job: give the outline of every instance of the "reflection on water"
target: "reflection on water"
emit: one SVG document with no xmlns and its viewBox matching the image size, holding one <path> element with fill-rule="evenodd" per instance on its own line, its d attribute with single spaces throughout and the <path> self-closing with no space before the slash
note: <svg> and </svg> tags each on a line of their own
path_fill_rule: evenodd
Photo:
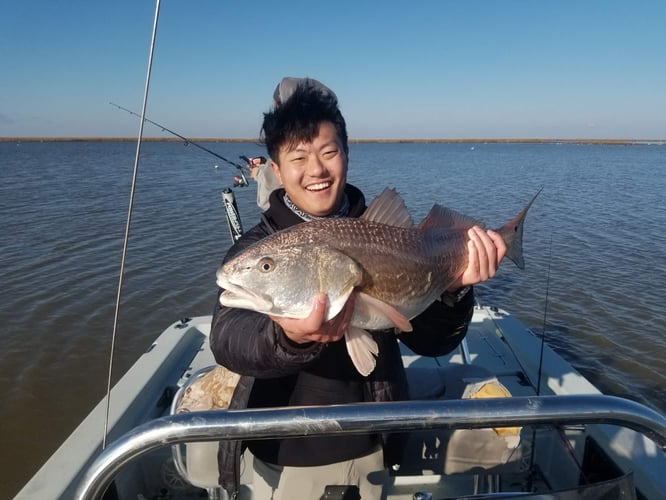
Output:
<svg viewBox="0 0 666 500">
<path fill-rule="evenodd" d="M 497 227 L 513 217 L 543 185 L 544 189 L 528 215 L 525 228 L 525 272 L 506 262 L 496 279 L 476 288 L 481 302 L 504 307 L 541 334 L 547 302 L 546 341 L 605 391 L 666 409 L 666 327 L 663 284 L 666 280 L 666 216 L 661 199 L 666 187 L 663 146 L 518 145 L 505 144 L 443 144 L 351 144 L 349 181 L 362 188 L 370 199 L 387 186 L 399 189 L 416 221 L 423 218 L 434 202 L 447 205 Z M 1 441 L 7 451 L 2 457 L 2 491 L 15 492 L 95 404 L 105 392 L 112 321 L 135 147 L 132 143 L 0 143 L 2 182 L 0 186 L 0 254 L 3 282 L 0 292 L 0 318 L 5 328 L 0 336 Z M 215 296 L 215 271 L 230 242 L 219 193 L 232 183 L 236 171 L 206 153 L 174 143 L 145 143 L 140 166 L 119 321 L 114 378 L 118 378 L 167 325 L 183 316 L 210 314 Z M 258 217 L 254 186 L 234 190 L 245 228 L 249 228 Z M 228 158 L 262 153 L 255 144 L 214 144 L 209 147 Z"/>
</svg>

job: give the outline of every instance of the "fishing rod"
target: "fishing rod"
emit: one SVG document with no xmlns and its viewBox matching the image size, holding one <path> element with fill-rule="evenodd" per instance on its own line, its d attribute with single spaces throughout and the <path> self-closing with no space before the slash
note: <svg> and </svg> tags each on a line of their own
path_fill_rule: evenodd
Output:
<svg viewBox="0 0 666 500">
<path fill-rule="evenodd" d="M 235 179 L 235 186 L 245 187 L 249 184 L 244 174 L 249 174 L 249 170 L 245 167 L 228 159 L 209 149 L 158 123 L 140 115 L 139 114 L 117 104 L 110 102 L 109 104 L 140 118 L 143 118 L 143 120 L 152 124 L 184 141 L 185 145 L 191 144 L 196 147 L 237 168 L 240 173 L 240 178 Z M 239 157 L 249 162 L 249 159 L 243 156 Z"/>
<path fill-rule="evenodd" d="M 112 375 L 114 357 L 122 290 L 132 213 L 137 180 L 145 117 L 149 88 L 160 7 L 160 0 L 156 0 L 155 10 L 144 91 L 141 115 L 136 115 L 141 118 L 138 135 L 130 194 L 122 252 L 113 321 L 107 380 L 105 414 L 103 426 L 102 449 L 106 449 L 109 427 Z"/>
</svg>

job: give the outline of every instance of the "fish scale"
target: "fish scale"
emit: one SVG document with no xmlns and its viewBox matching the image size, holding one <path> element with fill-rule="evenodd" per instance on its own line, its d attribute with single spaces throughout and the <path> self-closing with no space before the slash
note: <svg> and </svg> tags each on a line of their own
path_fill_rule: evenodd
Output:
<svg viewBox="0 0 666 500">
<path fill-rule="evenodd" d="M 405 298 L 421 299 L 432 296 L 432 300 L 439 296 L 465 268 L 467 263 L 466 230 L 431 230 L 405 229 L 361 219 L 322 219 L 303 224 L 303 233 L 308 241 L 318 241 L 342 252 L 360 264 L 364 272 L 363 290 L 367 293 L 390 303 L 400 310 L 409 308 Z M 290 245 L 289 237 L 279 245 Z M 439 233 L 435 238 L 433 233 Z"/>
</svg>

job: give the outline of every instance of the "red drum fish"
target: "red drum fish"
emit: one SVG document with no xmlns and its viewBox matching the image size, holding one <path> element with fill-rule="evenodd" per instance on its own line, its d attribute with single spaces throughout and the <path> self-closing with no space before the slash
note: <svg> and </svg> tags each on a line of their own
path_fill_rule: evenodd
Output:
<svg viewBox="0 0 666 500">
<path fill-rule="evenodd" d="M 418 225 L 414 224 L 400 195 L 394 189 L 385 189 L 370 205 L 360 218 L 340 218 L 320 219 L 296 225 L 271 235 L 255 243 L 223 265 L 217 272 L 217 283 L 224 290 L 220 298 L 221 305 L 231 307 L 244 308 L 279 317 L 304 318 L 311 312 L 314 296 L 319 292 L 327 293 L 329 306 L 326 319 L 332 318 L 339 313 L 353 290 L 357 291 L 354 312 L 345 338 L 349 354 L 357 370 L 364 375 L 370 374 L 376 365 L 377 345 L 367 331 L 394 327 L 402 331 L 411 331 L 410 319 L 418 315 L 443 294 L 466 269 L 468 256 L 468 229 L 475 225 L 484 226 L 479 221 L 439 205 L 434 205 L 428 214 Z M 538 193 L 514 219 L 497 230 L 507 244 L 507 257 L 520 268 L 524 268 L 522 240 L 524 218 Z"/>
</svg>

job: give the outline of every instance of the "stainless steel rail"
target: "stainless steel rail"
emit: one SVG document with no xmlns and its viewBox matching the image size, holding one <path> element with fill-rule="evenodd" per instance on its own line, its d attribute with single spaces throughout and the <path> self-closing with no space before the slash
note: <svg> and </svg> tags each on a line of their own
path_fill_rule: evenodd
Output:
<svg viewBox="0 0 666 500">
<path fill-rule="evenodd" d="M 160 418 L 139 426 L 107 447 L 92 464 L 84 476 L 75 497 L 80 500 L 92 500 L 100 498 L 120 469 L 129 462 L 155 449 L 177 443 L 231 439 L 262 439 L 266 438 L 392 432 L 441 428 L 480 428 L 531 425 L 558 425 L 591 423 L 616 425 L 632 429 L 645 435 L 662 448 L 666 450 L 666 417 L 643 405 L 618 397 L 595 395 L 573 395 L 567 396 L 514 397 L 510 398 L 369 403 L 320 407 L 308 407 L 187 413 Z"/>
</svg>

